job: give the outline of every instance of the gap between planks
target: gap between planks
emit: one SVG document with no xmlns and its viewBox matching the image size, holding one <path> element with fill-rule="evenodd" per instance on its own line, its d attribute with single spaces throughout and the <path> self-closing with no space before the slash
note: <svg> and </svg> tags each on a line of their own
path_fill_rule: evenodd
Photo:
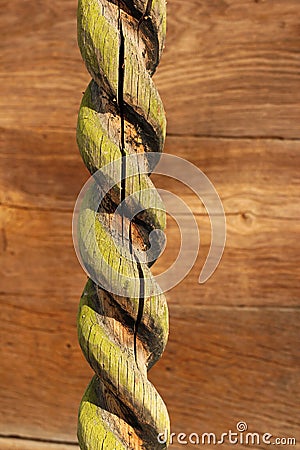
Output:
<svg viewBox="0 0 300 450">
<path fill-rule="evenodd" d="M 46 212 L 62 213 L 69 214 L 73 214 L 74 210 L 73 208 L 71 209 L 57 208 L 55 209 L 51 207 L 27 206 L 22 205 L 15 203 L 16 204 L 10 203 L 6 203 L 0 202 L 0 209 L 3 208 L 15 210 L 27 211 Z M 245 211 L 233 212 L 225 212 L 226 217 L 235 217 L 244 216 L 245 213 L 250 214 L 257 218 L 289 221 L 293 221 L 298 222 L 298 218 L 290 217 L 271 216 L 265 215 L 257 214 L 250 210 Z M 209 213 L 205 212 L 203 213 L 195 212 L 193 216 L 200 217 L 207 217 Z M 220 215 L 216 214 L 210 214 L 209 217 L 220 217 Z M 185 214 L 179 213 L 176 217 L 185 217 Z"/>
<path fill-rule="evenodd" d="M 199 140 L 203 139 L 208 140 L 208 139 L 215 140 L 219 140 L 250 141 L 275 141 L 294 142 L 300 141 L 300 137 L 291 137 L 275 136 L 277 135 L 272 136 L 256 135 L 258 136 L 246 135 L 217 135 L 195 134 L 190 134 L 186 135 L 178 133 L 167 133 L 167 137 L 172 138 L 199 139 Z"/>
<path fill-rule="evenodd" d="M 237 135 L 197 134 L 167 133 L 166 138 L 191 139 L 207 140 L 234 141 L 267 141 L 294 142 L 300 142 L 300 136 L 291 137 L 287 137 L 274 135 Z M 58 127 L 24 126 L 21 128 L 22 132 L 52 133 L 57 133 L 74 134 L 77 126 L 71 127 L 61 125 Z M 5 131 L 16 131 L 20 130 L 20 127 L 7 126 L 3 125 L 0 126 L 0 130 Z"/>
<path fill-rule="evenodd" d="M 185 311 L 193 310 L 197 310 L 208 311 L 212 310 L 219 311 L 228 311 L 226 310 L 235 311 L 247 311 L 252 312 L 264 310 L 266 311 L 297 312 L 300 310 L 300 305 L 283 306 L 277 305 L 260 305 L 230 304 L 226 305 L 218 304 L 204 304 L 185 304 Z M 27 295 L 18 293 L 12 293 L 8 292 L 0 291 L 0 297 L 19 297 L 17 298 L 27 297 Z M 173 303 L 169 304 L 170 311 L 175 310 L 182 308 L 182 305 Z M 40 299 L 43 294 L 45 295 L 44 291 L 39 294 L 33 293 L 28 295 L 32 298 L 36 298 Z M 53 298 L 61 299 L 57 297 L 51 293 L 52 297 Z M 0 435 L 0 439 L 7 436 Z M 25 308 L 21 308 L 25 311 L 30 311 Z"/>
</svg>

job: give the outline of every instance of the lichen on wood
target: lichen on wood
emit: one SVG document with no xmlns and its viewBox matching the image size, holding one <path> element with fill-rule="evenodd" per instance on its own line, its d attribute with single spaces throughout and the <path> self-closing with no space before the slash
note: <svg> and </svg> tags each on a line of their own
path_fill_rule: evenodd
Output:
<svg viewBox="0 0 300 450">
<path fill-rule="evenodd" d="M 147 372 L 160 357 L 166 345 L 168 334 L 168 311 L 165 297 L 154 281 L 148 264 L 136 258 L 131 260 L 123 254 L 121 230 L 112 228 L 117 223 L 110 218 L 123 197 L 139 192 L 139 202 L 147 206 L 149 194 L 154 196 L 154 207 L 148 208 L 133 218 L 130 227 L 132 245 L 140 251 L 149 246 L 149 233 L 154 229 L 164 229 L 166 219 L 148 173 L 139 173 L 115 184 L 97 212 L 87 208 L 79 223 L 79 232 L 85 236 L 83 251 L 91 269 L 98 272 L 108 284 L 113 277 L 115 283 L 122 283 L 122 276 L 128 276 L 137 280 L 126 296 L 121 296 L 105 290 L 89 279 L 84 289 L 78 312 L 78 332 L 81 348 L 95 374 L 84 395 L 80 405 L 78 423 L 78 439 L 81 450 L 116 449 L 162 449 L 167 447 L 167 443 L 161 443 L 157 438 L 159 433 L 169 433 L 169 418 L 165 404 L 147 377 Z M 91 174 L 127 155 L 162 151 L 166 132 L 166 123 L 163 105 L 152 78 L 161 56 L 166 30 L 166 0 L 125 0 L 121 1 L 105 0 L 78 0 L 78 41 L 82 56 L 92 79 L 84 94 L 78 115 L 77 142 L 84 162 Z M 96 247 L 100 250 L 101 256 L 98 261 Z M 89 232 L 94 223 L 94 236 Z M 145 287 L 141 292 L 141 282 Z"/>
</svg>

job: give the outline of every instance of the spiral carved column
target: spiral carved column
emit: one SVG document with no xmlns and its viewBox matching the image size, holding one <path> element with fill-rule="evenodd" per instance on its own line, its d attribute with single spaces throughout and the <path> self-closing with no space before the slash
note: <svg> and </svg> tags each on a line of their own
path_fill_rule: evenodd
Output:
<svg viewBox="0 0 300 450">
<path fill-rule="evenodd" d="M 157 435 L 163 432 L 169 433 L 169 419 L 165 405 L 154 387 L 147 378 L 147 372 L 160 357 L 166 344 L 168 333 L 168 312 L 165 298 L 158 288 L 148 289 L 151 283 L 155 283 L 149 268 L 154 261 L 146 263 L 138 255 L 151 247 L 149 236 L 152 230 L 163 230 L 165 225 L 165 213 L 155 207 L 143 209 L 133 218 L 125 213 L 116 221 L 116 208 L 127 196 L 144 189 L 154 189 L 149 177 L 145 172 L 128 178 L 126 161 L 121 163 L 122 181 L 115 184 L 103 200 L 97 213 L 97 229 L 98 245 L 112 271 L 129 275 L 138 281 L 132 295 L 122 296 L 104 289 L 89 278 L 82 295 L 78 315 L 78 331 L 81 348 L 95 374 L 85 393 L 80 405 L 78 425 L 78 437 L 81 450 L 116 449 L 166 449 L 167 444 L 158 442 Z M 166 9 L 165 0 L 79 0 L 78 11 L 78 42 L 85 63 L 92 79 L 84 94 L 78 117 L 77 142 L 84 162 L 91 174 L 112 162 L 128 155 L 162 151 L 165 137 L 165 117 L 161 99 L 151 78 L 159 62 L 164 42 L 166 22 Z M 122 251 L 124 244 L 124 230 L 128 230 L 132 260 L 125 257 Z M 101 275 L 107 281 L 111 275 L 103 269 Z M 87 248 L 86 252 L 93 262 L 93 251 Z M 143 194 L 139 201 L 143 204 Z"/>
</svg>

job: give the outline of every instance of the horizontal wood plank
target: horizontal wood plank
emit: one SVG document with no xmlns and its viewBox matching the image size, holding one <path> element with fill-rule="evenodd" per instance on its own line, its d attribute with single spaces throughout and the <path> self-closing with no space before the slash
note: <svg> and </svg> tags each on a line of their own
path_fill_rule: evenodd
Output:
<svg viewBox="0 0 300 450">
<path fill-rule="evenodd" d="M 76 143 L 75 131 L 69 132 L 11 130 L 1 129 L 0 138 L 1 149 L 0 156 L 1 189 L 0 200 L 1 204 L 22 208 L 64 211 L 72 211 L 76 198 L 85 182 L 90 176 L 82 161 Z"/>
<path fill-rule="evenodd" d="M 165 52 L 155 79 L 166 107 L 169 134 L 219 136 L 253 136 L 299 138 L 300 89 L 300 39 L 298 31 L 299 13 L 298 0 L 269 2 L 248 0 L 228 0 L 221 2 L 188 1 L 172 0 L 168 5 L 168 32 Z M 65 0 L 63 6 L 56 0 L 30 2 L 30 8 L 21 0 L 5 1 L 6 9 L 5 20 L 1 21 L 2 66 L 0 75 L 1 85 L 1 124 L 9 128 L 74 128 L 81 94 L 90 78 L 83 65 L 76 42 L 76 0 Z M 11 26 L 15 30 L 12 37 Z"/>
<path fill-rule="evenodd" d="M 239 419 L 246 421 L 252 431 L 269 432 L 276 436 L 293 436 L 299 438 L 299 360 L 299 309 L 253 308 L 178 307 L 170 303 L 170 338 L 162 360 L 150 372 L 150 377 L 168 405 L 174 432 L 199 432 L 212 431 L 216 433 L 233 429 Z M 75 441 L 78 403 L 92 373 L 83 358 L 76 340 L 76 321 L 77 299 L 62 292 L 60 296 L 46 298 L 30 296 L 1 296 L 1 365 L 0 374 L 2 382 L 1 393 L 0 434 L 10 434 L 54 440 Z"/>
<path fill-rule="evenodd" d="M 213 432 L 218 436 L 230 429 L 236 431 L 236 422 L 243 421 L 247 423 L 249 432 L 270 433 L 275 437 L 295 437 L 297 442 L 296 448 L 300 448 L 299 419 L 298 411 L 300 398 L 299 383 L 299 347 L 297 343 L 299 339 L 299 310 L 286 310 L 246 308 L 242 309 L 230 308 L 188 308 L 170 307 L 170 339 L 164 356 L 150 374 L 151 380 L 158 388 L 169 407 L 172 432 L 196 433 Z M 226 448 L 232 449 L 232 444 L 227 442 Z M 257 444 L 256 449 L 263 448 Z M 187 448 L 195 448 L 190 444 Z"/>
<path fill-rule="evenodd" d="M 167 152 L 186 158 L 206 173 L 218 190 L 226 211 L 228 230 L 226 249 L 220 266 L 212 278 L 203 286 L 198 285 L 197 279 L 207 253 L 210 240 L 209 224 L 204 208 L 190 191 L 177 183 L 155 177 L 155 183 L 174 192 L 190 205 L 197 218 L 202 242 L 199 256 L 191 274 L 168 294 L 171 321 L 170 340 L 163 358 L 151 372 L 151 378 L 169 407 L 174 432 L 223 432 L 234 428 L 239 420 L 247 421 L 250 431 L 297 438 L 299 449 L 299 292 L 299 177 L 300 49 L 298 0 L 283 1 L 233 0 L 205 2 L 172 0 L 168 5 L 168 33 L 165 51 L 155 79 L 166 108 L 168 120 Z M 4 437 L 0 438 L 0 448 L 4 450 L 64 450 L 75 448 L 78 404 L 91 375 L 77 343 L 76 312 L 85 277 L 72 249 L 71 220 L 74 201 L 88 175 L 76 149 L 75 130 L 81 96 L 90 78 L 81 60 L 76 41 L 76 0 L 28 2 L 13 0 L 4 2 L 5 14 L 1 20 L 0 180 L 1 308 L 0 435 L 71 442 L 75 445 L 59 444 Z M 155 274 L 165 269 L 177 255 L 179 234 L 173 220 L 168 220 L 168 248 L 154 267 Z M 191 135 L 228 137 L 224 139 L 195 138 Z"/>
<path fill-rule="evenodd" d="M 297 0 L 278 0 L 274 2 L 251 0 L 232 0 L 203 2 L 199 0 L 180 1 L 172 0 L 168 5 L 168 29 L 166 50 L 160 65 L 157 81 L 166 108 L 170 133 L 192 135 L 229 136 L 271 136 L 295 138 L 299 137 L 298 118 L 299 114 L 300 56 L 300 39 L 298 31 L 299 13 L 299 4 Z"/>
<path fill-rule="evenodd" d="M 181 184 L 162 177 L 154 178 L 155 184 L 177 194 L 190 206 L 198 221 L 201 237 L 200 255 L 190 276 L 171 292 L 170 301 L 182 303 L 182 292 L 189 293 L 183 297 L 188 304 L 249 305 L 298 305 L 297 285 L 299 281 L 299 209 L 298 204 L 299 170 L 299 142 L 276 142 L 265 140 L 242 140 L 188 139 L 168 138 L 166 148 L 167 152 L 187 159 L 205 172 L 215 186 L 223 202 L 227 218 L 227 241 L 223 259 L 216 273 L 204 286 L 200 286 L 197 280 L 207 254 L 211 238 L 208 218 L 204 216 L 205 210 L 195 195 Z M 17 133 L 4 131 L 2 136 L 4 152 L 0 155 L 1 189 L 0 197 L 2 205 L 0 210 L 2 241 L 1 270 L 2 275 L 1 292 L 22 295 L 29 292 L 33 295 L 56 295 L 63 290 L 76 298 L 83 285 L 84 275 L 76 259 L 72 245 L 71 228 L 72 211 L 76 197 L 88 175 L 77 151 L 73 133 L 50 133 L 27 131 Z M 154 267 L 155 272 L 165 270 L 178 253 L 179 234 L 174 222 L 169 220 L 166 232 L 168 240 L 167 250 Z"/>
<path fill-rule="evenodd" d="M 203 171 L 215 186 L 222 200 L 227 214 L 239 214 L 246 213 L 283 219 L 299 218 L 298 198 L 300 153 L 300 143 L 291 141 L 216 139 L 184 138 L 167 137 L 165 152 L 186 159 Z M 76 197 L 89 175 L 78 152 L 74 131 L 18 130 L 1 129 L 0 142 L 2 150 L 0 154 L 0 185 L 1 189 L 0 198 L 1 204 L 19 207 L 72 211 Z M 185 189 L 183 184 L 175 183 L 169 178 L 152 178 L 159 187 L 172 190 L 185 198 L 195 213 L 204 213 L 205 210 L 189 189 Z M 6 170 L 9 164 L 10 170 Z"/>
<path fill-rule="evenodd" d="M 299 301 L 298 289 L 299 277 L 299 225 L 297 221 L 278 222 L 274 220 L 253 218 L 246 220 L 241 217 L 229 216 L 227 220 L 228 230 L 227 242 L 224 255 L 220 265 L 213 277 L 205 285 L 199 285 L 197 280 L 207 254 L 210 237 L 209 219 L 198 217 L 202 242 L 198 259 L 190 275 L 170 292 L 170 301 L 180 304 L 255 305 L 297 305 Z M 2 233 L 1 274 L 1 292 L 16 296 L 28 294 L 36 296 L 46 296 L 57 295 L 62 292 L 74 296 L 76 301 L 83 286 L 85 275 L 76 258 L 71 235 L 71 213 L 1 208 Z M 153 268 L 154 273 L 159 273 L 169 267 L 178 254 L 179 233 L 176 227 L 171 222 L 167 232 L 168 245 L 166 251 Z M 288 235 L 282 235 L 288 225 Z M 272 237 L 271 249 L 268 240 Z M 182 230 L 184 234 L 189 230 Z"/>
<path fill-rule="evenodd" d="M 1 450 L 79 450 L 78 445 L 58 443 L 44 442 L 35 441 L 30 439 L 14 438 L 0 438 L 0 446 Z"/>
</svg>

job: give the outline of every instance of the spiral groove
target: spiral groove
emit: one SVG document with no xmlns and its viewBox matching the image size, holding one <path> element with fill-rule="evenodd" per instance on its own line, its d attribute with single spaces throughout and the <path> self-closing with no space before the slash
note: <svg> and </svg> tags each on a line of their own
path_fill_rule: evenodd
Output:
<svg viewBox="0 0 300 450">
<path fill-rule="evenodd" d="M 111 269 L 100 271 L 103 278 L 117 284 L 122 282 L 115 273 L 125 274 L 136 281 L 129 290 L 130 295 L 120 296 L 97 285 L 92 279 L 88 279 L 81 298 L 78 315 L 78 331 L 81 348 L 95 374 L 84 395 L 80 405 L 78 423 L 78 437 L 81 450 L 116 449 L 160 449 L 168 447 L 166 443 L 160 443 L 157 438 L 158 434 L 169 430 L 169 419 L 165 404 L 154 387 L 147 378 L 147 372 L 160 357 L 166 344 L 168 333 L 168 311 L 165 297 L 156 286 L 149 267 L 154 261 L 146 262 L 139 256 L 152 245 L 150 235 L 155 230 L 163 230 L 165 226 L 165 213 L 160 207 L 160 200 L 148 175 L 144 173 L 131 175 L 131 168 L 126 162 L 126 155 L 161 152 L 164 144 L 166 123 L 163 105 L 152 78 L 161 56 L 165 36 L 166 20 L 166 0 L 79 0 L 78 11 L 78 42 L 84 61 L 92 79 L 83 97 L 78 116 L 77 141 L 85 165 L 92 175 L 108 164 L 119 160 L 120 179 L 106 195 L 97 211 L 91 211 L 82 225 L 82 233 L 88 235 L 92 221 L 96 219 L 96 232 L 98 245 Z M 139 203 L 138 213 L 132 219 L 129 202 L 122 214 L 118 214 L 118 206 L 131 194 L 136 194 L 131 203 Z M 85 251 L 92 266 L 98 266 L 92 246 L 87 245 Z M 124 252 L 124 238 L 133 258 L 127 258 Z M 149 195 L 153 197 L 150 208 L 147 201 Z"/>
</svg>

